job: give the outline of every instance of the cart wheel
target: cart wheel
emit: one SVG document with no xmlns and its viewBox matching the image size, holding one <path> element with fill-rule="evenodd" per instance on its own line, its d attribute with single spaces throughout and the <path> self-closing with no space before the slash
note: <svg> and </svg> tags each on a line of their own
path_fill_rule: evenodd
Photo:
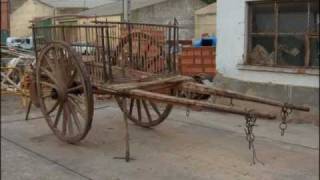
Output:
<svg viewBox="0 0 320 180">
<path fill-rule="evenodd" d="M 51 42 L 42 50 L 37 61 L 36 70 L 36 85 L 39 103 L 42 112 L 49 126 L 58 138 L 69 143 L 76 143 L 83 139 L 87 134 L 91 127 L 93 112 L 93 102 L 92 87 L 87 73 L 83 63 L 80 59 L 67 43 L 61 42 Z"/>
<path fill-rule="evenodd" d="M 160 103 L 151 101 L 149 100 L 133 98 L 128 98 L 127 101 L 127 107 L 124 111 L 123 109 L 122 102 L 123 98 L 121 97 L 115 96 L 116 99 L 120 108 L 132 122 L 141 127 L 149 128 L 157 125 L 161 123 L 167 118 L 171 111 L 173 106 L 169 104 Z"/>
</svg>

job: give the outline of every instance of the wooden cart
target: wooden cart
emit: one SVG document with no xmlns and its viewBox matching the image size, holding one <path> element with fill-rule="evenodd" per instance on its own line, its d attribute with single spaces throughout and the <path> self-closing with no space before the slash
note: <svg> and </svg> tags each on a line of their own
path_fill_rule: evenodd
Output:
<svg viewBox="0 0 320 180">
<path fill-rule="evenodd" d="M 189 98 L 188 94 L 194 93 L 221 96 L 298 110 L 307 111 L 310 108 L 245 95 L 235 92 L 223 90 L 217 88 L 196 83 L 191 77 L 179 75 L 176 65 L 177 60 L 179 28 L 176 24 L 172 25 L 159 25 L 113 22 L 97 22 L 93 25 L 60 25 L 41 27 L 32 26 L 37 61 L 34 71 L 34 77 L 32 88 L 32 102 L 40 108 L 50 128 L 58 138 L 69 143 L 76 143 L 85 138 L 91 127 L 94 110 L 93 94 L 108 94 L 113 95 L 124 115 L 126 130 L 126 160 L 129 160 L 129 140 L 127 118 L 139 126 L 149 128 L 160 124 L 168 117 L 174 105 L 178 105 L 190 107 L 199 107 L 243 115 L 247 117 L 275 118 L 275 115 L 262 112 L 248 111 L 244 108 L 221 105 Z"/>
</svg>

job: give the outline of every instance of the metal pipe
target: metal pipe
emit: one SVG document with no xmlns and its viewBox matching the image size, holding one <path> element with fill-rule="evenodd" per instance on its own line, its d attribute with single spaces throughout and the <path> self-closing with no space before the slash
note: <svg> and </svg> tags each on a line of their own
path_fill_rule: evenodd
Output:
<svg viewBox="0 0 320 180">
<path fill-rule="evenodd" d="M 107 44 L 108 61 L 108 71 L 109 79 L 111 82 L 113 78 L 112 77 L 112 64 L 111 60 L 112 62 L 111 56 L 110 43 L 109 34 L 109 30 L 108 26 L 106 26 L 106 30 Z M 106 18 L 106 22 L 107 24 L 107 20 Z"/>
<path fill-rule="evenodd" d="M 103 68 L 103 74 L 104 82 L 107 82 L 107 78 L 106 65 L 105 53 L 105 49 L 104 34 L 104 29 L 102 26 L 101 30 L 101 34 L 102 38 L 101 37 L 102 43 L 102 52 Z"/>
</svg>

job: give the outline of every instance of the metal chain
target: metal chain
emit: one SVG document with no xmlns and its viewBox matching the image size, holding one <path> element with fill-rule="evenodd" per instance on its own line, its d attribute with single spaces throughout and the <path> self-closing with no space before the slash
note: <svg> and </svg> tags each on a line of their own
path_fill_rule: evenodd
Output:
<svg viewBox="0 0 320 180">
<path fill-rule="evenodd" d="M 249 110 L 245 117 L 246 121 L 246 127 L 244 129 L 246 136 L 246 140 L 248 141 L 249 145 L 249 150 L 252 150 L 253 155 L 252 158 L 252 162 L 254 165 L 256 161 L 264 165 L 264 163 L 257 159 L 256 153 L 254 145 L 255 136 L 253 132 L 253 127 L 257 125 L 255 124 L 257 119 L 255 114 L 254 114 L 252 110 Z"/>
<path fill-rule="evenodd" d="M 189 119 L 190 113 L 190 109 L 191 108 L 187 107 L 186 112 L 186 119 L 184 120 L 188 121 Z"/>
<path fill-rule="evenodd" d="M 186 119 L 184 120 L 188 121 L 189 119 L 190 114 L 190 110 L 189 106 L 187 106 L 186 113 Z M 187 91 L 185 95 L 187 99 L 188 97 L 188 99 L 191 98 L 191 92 L 189 91 Z"/>
<path fill-rule="evenodd" d="M 282 120 L 279 125 L 279 127 L 281 131 L 281 136 L 284 136 L 285 131 L 287 128 L 287 118 L 292 111 L 292 109 L 288 107 L 288 105 L 289 104 L 285 103 L 281 110 L 281 116 Z"/>
<path fill-rule="evenodd" d="M 230 98 L 230 106 L 234 106 L 233 102 L 233 98 Z"/>
</svg>

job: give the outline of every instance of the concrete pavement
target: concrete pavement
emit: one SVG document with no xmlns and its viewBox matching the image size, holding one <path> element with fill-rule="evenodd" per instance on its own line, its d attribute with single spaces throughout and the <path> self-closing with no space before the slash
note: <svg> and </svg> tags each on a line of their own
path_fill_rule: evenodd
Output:
<svg viewBox="0 0 320 180">
<path fill-rule="evenodd" d="M 33 110 L 32 115 L 33 119 L 29 121 L 24 121 L 24 115 L 18 101 L 11 97 L 2 97 L 1 138 L 1 170 L 3 179 L 14 180 L 37 179 L 44 180 L 48 179 L 75 180 L 81 179 L 108 180 L 129 180 L 133 179 L 144 180 L 181 179 L 185 180 L 240 179 L 280 180 L 291 179 L 296 180 L 307 179 L 314 180 L 319 178 L 319 145 L 318 140 L 319 128 L 309 124 L 289 124 L 288 130 L 285 136 L 281 138 L 277 121 L 258 120 L 258 125 L 255 129 L 256 139 L 255 145 L 258 157 L 264 164 L 251 165 L 251 154 L 248 150 L 248 145 L 245 139 L 243 130 L 244 120 L 242 116 L 206 111 L 198 112 L 192 111 L 188 120 L 185 119 L 185 108 L 175 108 L 166 121 L 153 129 L 145 129 L 137 127 L 130 123 L 131 147 L 131 154 L 136 160 L 129 163 L 114 159 L 115 156 L 122 156 L 124 152 L 124 131 L 121 112 L 113 100 L 102 103 L 96 103 L 96 108 L 93 126 L 86 139 L 78 145 L 72 145 L 61 142 L 53 135 L 43 118 L 38 118 L 42 114 L 37 110 Z"/>
</svg>

